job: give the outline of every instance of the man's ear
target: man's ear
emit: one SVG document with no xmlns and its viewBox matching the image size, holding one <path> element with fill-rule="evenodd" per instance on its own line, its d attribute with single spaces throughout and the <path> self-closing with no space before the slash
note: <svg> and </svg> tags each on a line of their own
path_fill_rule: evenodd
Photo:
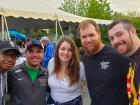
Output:
<svg viewBox="0 0 140 105">
<path fill-rule="evenodd" d="M 130 33 L 133 37 L 136 36 L 136 28 L 135 27 L 131 27 L 130 32 Z"/>
</svg>

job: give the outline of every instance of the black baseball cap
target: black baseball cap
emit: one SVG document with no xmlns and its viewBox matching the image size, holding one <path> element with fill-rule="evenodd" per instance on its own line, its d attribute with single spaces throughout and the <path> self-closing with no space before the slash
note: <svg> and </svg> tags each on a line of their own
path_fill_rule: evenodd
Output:
<svg viewBox="0 0 140 105">
<path fill-rule="evenodd" d="M 0 52 L 3 52 L 9 50 L 15 50 L 17 53 L 17 55 L 21 55 L 21 53 L 20 53 L 18 45 L 14 42 L 9 40 L 3 40 L 5 41 L 1 41 L 0 44 Z"/>
<path fill-rule="evenodd" d="M 29 50 L 32 46 L 37 46 L 44 50 L 44 46 L 42 44 L 39 40 L 34 40 L 36 39 L 32 40 L 31 40 L 27 42 L 25 46 L 25 50 Z"/>
</svg>

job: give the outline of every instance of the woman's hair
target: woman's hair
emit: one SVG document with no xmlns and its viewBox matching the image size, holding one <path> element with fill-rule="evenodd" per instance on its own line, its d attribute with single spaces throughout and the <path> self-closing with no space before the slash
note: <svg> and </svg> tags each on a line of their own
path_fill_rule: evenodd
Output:
<svg viewBox="0 0 140 105">
<path fill-rule="evenodd" d="M 58 54 L 59 53 L 59 49 L 63 42 L 66 42 L 70 44 L 72 51 L 72 57 L 67 66 L 66 70 L 66 74 L 69 80 L 69 86 L 75 85 L 79 80 L 80 76 L 80 63 L 78 50 L 76 45 L 72 39 L 67 37 L 62 37 L 58 43 L 56 49 L 54 60 L 55 65 L 54 67 L 54 71 L 56 74 L 56 75 L 60 72 L 60 68 L 61 64 Z"/>
</svg>

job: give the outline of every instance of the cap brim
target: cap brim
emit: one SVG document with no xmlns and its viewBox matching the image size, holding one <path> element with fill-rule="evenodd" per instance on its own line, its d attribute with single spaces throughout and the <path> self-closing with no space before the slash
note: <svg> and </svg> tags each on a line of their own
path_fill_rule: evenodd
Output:
<svg viewBox="0 0 140 105">
<path fill-rule="evenodd" d="M 28 50 L 32 48 L 34 46 L 35 46 L 41 49 L 45 49 L 41 46 L 36 44 L 32 44 L 34 45 L 30 45 L 26 50 Z"/>
<path fill-rule="evenodd" d="M 21 54 L 19 50 L 15 48 L 5 48 L 0 51 L 0 52 L 4 52 L 8 50 L 15 50 L 16 51 L 18 56 L 22 55 Z"/>
</svg>

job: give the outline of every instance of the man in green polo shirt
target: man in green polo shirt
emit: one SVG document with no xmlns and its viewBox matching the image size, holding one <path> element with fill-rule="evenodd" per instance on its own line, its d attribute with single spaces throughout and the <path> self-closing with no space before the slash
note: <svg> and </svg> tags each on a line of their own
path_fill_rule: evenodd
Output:
<svg viewBox="0 0 140 105">
<path fill-rule="evenodd" d="M 44 49 L 43 45 L 41 44 L 39 40 L 31 40 L 26 43 L 26 48 L 25 53 L 26 61 L 23 63 L 16 66 L 10 71 L 8 75 L 9 79 L 8 78 L 9 86 L 9 91 L 11 99 L 10 101 L 11 105 L 45 105 L 46 101 L 47 82 L 48 74 L 47 72 L 40 64 L 41 61 L 44 53 L 43 49 Z"/>
</svg>

